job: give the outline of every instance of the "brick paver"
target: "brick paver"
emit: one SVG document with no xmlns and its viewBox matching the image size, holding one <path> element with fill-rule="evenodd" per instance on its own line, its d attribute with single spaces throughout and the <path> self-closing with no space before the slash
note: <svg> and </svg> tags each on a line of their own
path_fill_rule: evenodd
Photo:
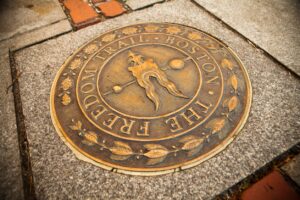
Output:
<svg viewBox="0 0 300 200">
<path fill-rule="evenodd" d="M 88 25 L 94 23 L 101 21 L 96 12 L 88 3 L 81 0 L 64 0 L 63 3 L 67 10 L 70 15 L 75 27 L 80 28 Z"/>
<path fill-rule="evenodd" d="M 278 171 L 275 170 L 254 184 L 248 189 L 244 191 L 241 197 L 242 200 L 299 200 L 300 196 L 287 182 L 284 178 Z"/>
<path fill-rule="evenodd" d="M 126 11 L 123 7 L 122 4 L 117 1 L 113 0 L 110 1 L 101 3 L 100 2 L 97 6 L 101 11 L 104 16 L 107 17 L 114 17 L 122 14 Z"/>
</svg>

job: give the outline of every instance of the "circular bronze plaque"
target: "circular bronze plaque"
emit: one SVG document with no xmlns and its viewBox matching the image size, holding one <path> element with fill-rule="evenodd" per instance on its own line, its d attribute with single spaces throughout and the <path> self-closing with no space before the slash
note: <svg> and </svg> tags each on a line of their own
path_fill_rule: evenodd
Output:
<svg viewBox="0 0 300 200">
<path fill-rule="evenodd" d="M 214 155 L 226 147 L 234 138 L 245 122 L 249 112 L 251 100 L 251 87 L 247 73 L 240 61 L 230 48 L 218 40 L 207 34 L 193 28 L 177 24 L 159 23 L 149 23 L 130 26 L 114 30 L 104 34 L 88 43 L 74 53 L 59 70 L 52 87 L 51 96 L 51 113 L 54 124 L 61 137 L 80 158 L 107 169 L 123 173 L 143 175 L 156 175 L 176 171 L 194 166 Z"/>
</svg>

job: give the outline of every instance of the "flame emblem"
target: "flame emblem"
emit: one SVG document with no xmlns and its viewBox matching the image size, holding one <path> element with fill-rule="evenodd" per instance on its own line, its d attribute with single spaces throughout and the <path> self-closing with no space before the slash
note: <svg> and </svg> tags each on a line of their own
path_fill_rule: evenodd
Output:
<svg viewBox="0 0 300 200">
<path fill-rule="evenodd" d="M 162 87 L 166 88 L 169 93 L 174 96 L 181 98 L 189 98 L 183 94 L 176 86 L 173 82 L 169 80 L 166 73 L 161 69 L 158 66 L 153 60 L 154 59 L 146 59 L 141 55 L 136 54 L 131 51 L 129 51 L 128 56 L 130 65 L 128 69 L 136 79 L 137 82 L 140 87 L 144 88 L 147 96 L 150 100 L 154 103 L 156 112 L 159 108 L 160 104 L 159 97 L 155 90 L 155 86 L 153 84 L 150 79 L 150 77 L 156 78 L 158 82 Z"/>
</svg>

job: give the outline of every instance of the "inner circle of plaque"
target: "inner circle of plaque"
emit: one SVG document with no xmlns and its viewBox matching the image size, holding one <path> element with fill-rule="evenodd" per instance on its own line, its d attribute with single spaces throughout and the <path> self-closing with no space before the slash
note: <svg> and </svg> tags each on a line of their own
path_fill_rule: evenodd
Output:
<svg viewBox="0 0 300 200">
<path fill-rule="evenodd" d="M 133 45 L 127 48 L 121 50 L 115 53 L 109 58 L 104 62 L 102 66 L 99 66 L 99 70 L 96 83 L 97 87 L 97 94 L 99 98 L 104 104 L 117 113 L 121 115 L 129 118 L 138 119 L 147 119 L 151 120 L 156 124 L 154 133 L 155 132 L 157 136 L 150 139 L 146 138 L 140 138 L 128 137 L 125 135 L 121 135 L 107 129 L 99 124 L 91 117 L 86 112 L 83 106 L 79 97 L 79 91 L 78 87 L 80 78 L 78 78 L 76 89 L 77 97 L 79 105 L 83 113 L 91 123 L 95 125 L 97 128 L 117 137 L 133 140 L 140 141 L 154 141 L 163 140 L 176 137 L 180 135 L 184 134 L 190 131 L 204 122 L 208 119 L 210 115 L 214 113 L 215 109 L 217 108 L 222 97 L 223 91 L 223 76 L 220 69 L 218 64 L 216 62 L 217 69 L 221 78 L 221 83 L 220 92 L 213 109 L 201 120 L 193 126 L 187 129 L 184 129 L 178 132 L 174 133 L 167 131 L 165 126 L 161 126 L 163 125 L 161 118 L 164 117 L 171 116 L 177 113 L 193 102 L 194 102 L 197 97 L 201 97 L 201 87 L 203 76 L 205 76 L 198 65 L 192 57 L 190 62 L 193 62 L 194 66 L 193 67 L 197 69 L 198 74 L 199 78 L 199 83 L 197 89 L 192 97 L 188 99 L 187 103 L 182 106 L 176 110 L 162 115 L 156 116 L 139 116 L 129 115 L 122 112 L 114 108 L 104 99 L 101 91 L 99 91 L 100 77 L 102 70 L 106 68 L 107 63 L 111 60 L 113 60 L 115 55 L 124 52 L 128 51 L 130 48 L 134 53 L 134 49 L 138 47 L 142 47 L 146 48 L 151 45 L 158 46 L 162 46 L 174 49 L 184 55 L 188 56 L 188 54 L 180 49 L 177 48 L 170 45 L 164 44 L 150 43 L 152 44 L 142 43 L 144 44 Z M 80 77 L 84 69 L 87 65 L 86 64 L 79 73 L 79 77 Z M 153 105 L 150 105 L 149 108 L 153 109 Z M 198 46 L 206 52 L 202 47 L 198 45 Z M 211 57 L 214 62 L 216 61 Z M 173 58 L 178 58 L 177 56 Z"/>
<path fill-rule="evenodd" d="M 165 53 L 160 60 L 167 60 L 164 62 L 162 61 L 162 66 L 167 68 L 168 60 L 172 60 L 172 56 L 175 52 L 179 55 L 173 56 L 173 59 L 189 57 L 189 55 L 183 51 L 170 45 L 160 44 L 140 44 L 129 47 L 118 52 L 109 59 L 99 71 L 97 78 L 98 94 L 105 104 L 117 113 L 131 118 L 142 119 L 154 119 L 168 116 L 175 113 L 189 105 L 196 98 L 200 91 L 202 82 L 201 71 L 197 63 L 191 58 L 191 66 L 187 66 L 182 70 L 165 70 L 168 76 L 172 75 L 172 81 L 177 84 L 178 87 L 182 86 L 186 86 L 183 91 L 187 94 L 189 94 L 189 98 L 184 99 L 182 98 L 177 98 L 169 94 L 166 89 L 162 88 L 154 79 L 152 80 L 155 85 L 155 87 L 161 98 L 165 100 L 161 102 L 161 107 L 156 111 L 151 101 L 150 100 L 144 101 L 147 97 L 142 89 L 137 84 L 133 84 L 125 91 L 124 89 L 123 93 L 110 95 L 110 96 L 115 98 L 111 101 L 108 97 L 103 95 L 104 91 L 100 89 L 102 84 L 110 83 L 108 80 L 102 79 L 100 75 L 106 73 L 113 71 L 111 66 L 114 66 L 115 63 L 110 63 L 116 60 L 121 63 L 125 63 L 124 68 L 128 71 L 122 74 L 129 74 L 128 80 L 132 77 L 127 69 L 128 62 L 117 58 L 125 55 L 126 55 L 129 49 L 134 52 L 146 51 L 148 52 L 143 53 L 145 57 L 151 58 L 155 58 L 159 57 L 159 53 L 163 52 Z M 188 70 L 192 71 L 189 69 L 193 67 L 193 71 L 187 73 L 184 78 L 182 75 Z M 168 110 L 162 113 L 165 109 L 166 106 L 169 106 Z M 168 48 L 170 52 L 164 51 L 164 48 Z M 170 53 L 171 55 L 169 59 L 165 57 L 169 57 L 166 53 Z M 128 101 L 117 101 L 122 98 Z M 192 78 L 196 73 L 196 76 L 193 80 Z M 134 104 L 130 104 L 129 102 L 134 102 Z M 188 75 L 189 79 L 185 79 Z M 191 84 L 191 87 L 186 87 Z M 120 66 L 119 68 L 116 70 L 120 70 Z M 185 90 L 191 90 L 188 92 Z M 120 94 L 123 97 L 119 97 Z M 157 65 L 161 66 L 160 63 Z M 122 76 L 121 81 L 124 76 Z"/>
</svg>

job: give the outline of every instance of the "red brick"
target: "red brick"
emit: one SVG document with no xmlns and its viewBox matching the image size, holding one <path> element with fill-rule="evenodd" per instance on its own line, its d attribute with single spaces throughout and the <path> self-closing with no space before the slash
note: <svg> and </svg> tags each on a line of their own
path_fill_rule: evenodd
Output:
<svg viewBox="0 0 300 200">
<path fill-rule="evenodd" d="M 92 0 L 92 3 L 97 4 L 98 3 L 105 2 L 105 0 Z"/>
<path fill-rule="evenodd" d="M 75 25 L 77 24 L 77 25 L 85 23 L 92 23 L 96 21 L 99 21 L 98 16 L 98 15 L 94 9 L 85 2 L 82 0 L 65 0 L 63 3 L 65 7 L 69 10 L 70 15 Z"/>
<path fill-rule="evenodd" d="M 284 178 L 278 171 L 275 170 L 254 184 L 249 188 L 242 193 L 241 199 L 244 200 L 298 200 L 300 199 L 300 195 L 296 193 L 296 191 L 286 182 Z"/>
<path fill-rule="evenodd" d="M 102 12 L 105 17 L 114 17 L 120 15 L 125 12 L 125 10 L 122 5 L 122 4 L 117 1 L 113 0 L 106 2 L 104 2 L 99 4 L 98 7 Z"/>
</svg>

